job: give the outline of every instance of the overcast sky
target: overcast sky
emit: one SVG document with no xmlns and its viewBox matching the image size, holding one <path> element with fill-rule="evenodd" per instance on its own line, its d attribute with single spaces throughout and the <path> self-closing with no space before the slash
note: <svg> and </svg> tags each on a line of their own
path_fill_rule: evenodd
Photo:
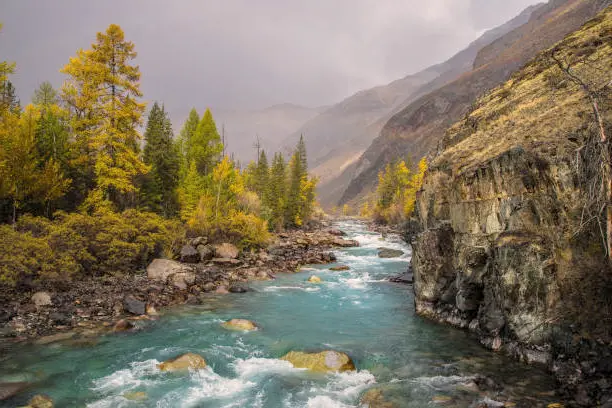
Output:
<svg viewBox="0 0 612 408">
<path fill-rule="evenodd" d="M 4 25 L 0 38 L 0 59 L 17 62 L 17 72 L 12 78 L 23 102 L 27 102 L 39 83 L 47 79 L 59 87 L 63 77 L 58 71 L 79 48 L 89 48 L 97 31 L 104 31 L 109 24 L 116 23 L 124 29 L 127 39 L 135 43 L 142 75 L 142 86 L 146 100 L 162 100 L 171 112 L 187 111 L 192 105 L 202 109 L 208 106 L 239 109 L 256 108 L 287 102 L 309 106 L 319 106 L 334 103 L 359 90 L 389 82 L 446 59 L 475 39 L 486 29 L 502 24 L 536 1 L 532 0 L 183 0 L 111 0 L 97 1 L 71 0 L 0 0 L 0 20 Z"/>
</svg>

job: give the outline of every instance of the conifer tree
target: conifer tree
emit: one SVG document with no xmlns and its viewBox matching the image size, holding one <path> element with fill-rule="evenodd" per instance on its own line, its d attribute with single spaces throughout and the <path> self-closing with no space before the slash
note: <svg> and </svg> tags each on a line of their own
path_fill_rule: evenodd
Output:
<svg viewBox="0 0 612 408">
<path fill-rule="evenodd" d="M 255 176 L 255 191 L 260 197 L 263 201 L 265 199 L 265 195 L 268 184 L 269 178 L 269 167 L 267 157 L 265 151 L 262 150 L 260 154 L 256 169 Z"/>
<path fill-rule="evenodd" d="M 268 185 L 267 192 L 264 198 L 264 205 L 270 209 L 270 227 L 276 230 L 282 229 L 284 225 L 287 175 L 286 164 L 283 155 L 280 153 L 276 153 L 273 159 Z"/>
<path fill-rule="evenodd" d="M 182 179 L 177 192 L 180 206 L 180 218 L 186 221 L 192 218 L 195 212 L 201 197 L 205 193 L 206 182 L 203 176 L 200 175 L 196 166 L 195 161 L 192 161 L 184 178 Z"/>
<path fill-rule="evenodd" d="M 289 182 L 287 195 L 286 214 L 286 223 L 292 227 L 298 227 L 302 225 L 310 215 L 314 198 L 314 193 L 316 184 L 316 180 L 308 180 L 308 171 L 305 142 L 303 136 L 301 136 L 289 165 Z"/>
<path fill-rule="evenodd" d="M 179 135 L 178 142 L 179 149 L 181 156 L 181 170 L 182 176 L 185 176 L 189 169 L 190 163 L 188 158 L 188 154 L 189 146 L 197 129 L 200 119 L 196 109 L 192 108 L 187 119 L 184 124 L 181 130 Z"/>
<path fill-rule="evenodd" d="M 142 162 L 138 152 L 138 142 L 141 137 L 137 129 L 141 123 L 145 105 L 137 100 L 142 96 L 139 85 L 140 74 L 138 66 L 129 64 L 137 55 L 134 49 L 134 44 L 125 40 L 123 31 L 115 24 L 109 26 L 105 33 L 98 33 L 91 50 L 80 50 L 61 71 L 70 76 L 70 80 L 64 87 L 64 97 L 75 113 L 75 130 L 80 133 L 81 149 L 92 158 L 95 187 L 88 197 L 85 208 L 110 207 L 126 207 L 130 198 L 136 191 L 135 178 L 147 172 L 149 168 Z"/>
<path fill-rule="evenodd" d="M 19 99 L 16 94 L 16 91 L 11 81 L 6 79 L 0 83 L 0 109 L 7 109 L 17 114 L 21 111 L 21 107 Z"/>
<path fill-rule="evenodd" d="M 179 180 L 179 172 L 180 160 L 178 148 L 173 141 L 173 133 L 170 119 L 165 111 L 164 107 L 155 102 L 149 114 L 145 135 L 146 144 L 144 150 L 144 161 L 152 170 L 144 177 L 143 189 L 146 205 L 151 209 L 167 217 L 175 215 L 178 209 L 177 187 Z"/>
<path fill-rule="evenodd" d="M 221 139 L 216 127 L 211 111 L 207 109 L 200 121 L 194 133 L 188 141 L 187 146 L 186 159 L 190 164 L 193 160 L 196 164 L 196 168 L 201 175 L 207 175 L 211 173 L 216 164 L 220 162 L 223 147 L 221 143 Z"/>
</svg>

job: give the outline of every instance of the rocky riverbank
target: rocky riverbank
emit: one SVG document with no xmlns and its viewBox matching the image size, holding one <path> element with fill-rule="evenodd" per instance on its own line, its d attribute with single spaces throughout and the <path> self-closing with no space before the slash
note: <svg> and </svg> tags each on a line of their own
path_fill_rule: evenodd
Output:
<svg viewBox="0 0 612 408">
<path fill-rule="evenodd" d="M 156 318 L 162 308 L 180 304 L 204 304 L 210 294 L 242 293 L 249 291 L 247 281 L 274 279 L 276 273 L 292 273 L 297 271 L 301 265 L 330 263 L 335 261 L 335 255 L 330 250 L 336 247 L 347 247 L 359 245 L 356 241 L 343 239 L 341 230 L 321 230 L 312 232 L 296 231 L 279 234 L 268 248 L 257 251 L 242 252 L 229 243 L 209 244 L 204 236 L 192 239 L 183 247 L 175 260 L 154 260 L 146 270 L 133 275 L 92 278 L 53 286 L 38 286 L 34 284 L 11 289 L 3 288 L 0 312 L 0 343 L 6 351 L 12 342 L 32 340 L 41 345 L 58 341 L 69 341 L 77 344 L 90 342 L 102 333 L 136 330 L 143 320 Z"/>
</svg>

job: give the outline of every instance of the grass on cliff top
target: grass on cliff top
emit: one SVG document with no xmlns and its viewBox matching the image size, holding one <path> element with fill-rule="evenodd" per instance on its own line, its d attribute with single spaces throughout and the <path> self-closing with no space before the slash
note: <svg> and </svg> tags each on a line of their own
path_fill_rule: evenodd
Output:
<svg viewBox="0 0 612 408">
<path fill-rule="evenodd" d="M 593 121 L 592 108 L 584 92 L 566 77 L 550 56 L 550 49 L 541 53 L 508 81 L 479 99 L 469 114 L 449 129 L 445 138 L 447 149 L 433 161 L 432 167 L 452 168 L 454 174 L 472 170 L 517 146 L 540 156 L 551 156 L 568 157 L 578 147 L 575 137 Z M 571 62 L 575 73 L 590 82 L 599 82 L 612 79 L 612 7 L 608 7 L 594 19 L 559 43 L 557 57 Z M 608 106 L 603 106 L 606 120 L 612 119 L 612 113 Z M 588 63 L 578 62 L 588 56 Z"/>
</svg>

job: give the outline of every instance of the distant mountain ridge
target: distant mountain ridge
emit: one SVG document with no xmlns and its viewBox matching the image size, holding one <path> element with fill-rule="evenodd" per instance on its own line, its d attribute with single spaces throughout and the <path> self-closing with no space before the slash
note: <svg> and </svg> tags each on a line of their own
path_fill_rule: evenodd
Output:
<svg viewBox="0 0 612 408">
<path fill-rule="evenodd" d="M 543 5 L 539 4 L 528 8 L 507 23 L 486 32 L 466 48 L 444 62 L 384 85 L 361 91 L 328 108 L 318 115 L 305 123 L 283 142 L 283 150 L 288 151 L 294 146 L 301 134 L 305 136 L 312 172 L 320 177 L 319 198 L 324 206 L 331 205 L 339 200 L 355 169 L 355 164 L 371 143 L 380 133 L 387 121 L 395 114 L 418 98 L 446 84 L 462 74 L 471 70 L 479 51 L 485 46 L 502 36 L 527 22 L 534 11 Z"/>
<path fill-rule="evenodd" d="M 443 135 L 447 127 L 465 114 L 478 96 L 501 83 L 540 51 L 552 45 L 569 33 L 577 29 L 604 7 L 607 1 L 595 0 L 553 0 L 548 3 L 532 9 L 528 21 L 482 47 L 476 55 L 472 69 L 449 82 L 416 99 L 389 119 L 382 129 L 380 134 L 362 155 L 350 174 L 342 174 L 343 179 L 351 178 L 351 182 L 343 193 L 339 204 L 357 201 L 374 188 L 378 173 L 388 162 L 409 155 L 418 160 L 434 147 Z"/>
</svg>

